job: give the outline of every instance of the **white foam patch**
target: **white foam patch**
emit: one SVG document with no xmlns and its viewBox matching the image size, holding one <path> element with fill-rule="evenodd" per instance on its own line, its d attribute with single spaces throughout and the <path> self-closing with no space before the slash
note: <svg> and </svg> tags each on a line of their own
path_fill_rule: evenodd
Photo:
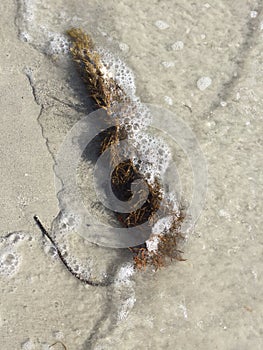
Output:
<svg viewBox="0 0 263 350">
<path fill-rule="evenodd" d="M 36 10 L 38 3 L 39 5 L 38 1 L 34 0 L 18 0 L 18 16 L 16 20 L 20 30 L 20 40 L 28 42 L 32 44 L 35 44 L 35 39 L 34 37 L 35 33 L 41 32 L 39 26 L 37 28 L 36 21 L 37 23 L 36 14 Z M 41 45 L 41 43 L 38 44 Z"/>
<path fill-rule="evenodd" d="M 130 280 L 131 277 L 134 273 L 134 266 L 129 263 L 122 266 L 121 267 L 116 277 L 115 282 L 115 293 L 116 301 L 118 306 L 117 311 L 117 318 L 118 322 L 122 322 L 122 321 L 126 320 L 130 312 L 133 308 L 135 304 L 136 300 L 134 288 L 134 282 Z"/>
<path fill-rule="evenodd" d="M 10 249 L 6 249 L 4 250 L 0 250 L 0 274 L 3 276 L 12 276 L 17 270 L 17 268 L 19 264 L 19 260 L 20 260 L 19 256 L 14 250 Z"/>
<path fill-rule="evenodd" d="M 57 226 L 55 230 L 54 229 L 54 234 L 64 235 L 73 231 L 77 231 L 81 222 L 81 217 L 78 215 L 71 212 L 69 212 L 61 211 L 59 220 L 57 220 Z"/>
<path fill-rule="evenodd" d="M 174 217 L 172 216 L 167 216 L 158 220 L 154 225 L 152 229 L 153 234 L 156 235 L 158 235 L 167 232 L 170 228 L 172 224 Z"/>
<path fill-rule="evenodd" d="M 110 52 L 104 49 L 100 48 L 96 49 L 100 55 L 102 64 L 104 65 L 108 75 L 114 79 L 116 80 L 116 81 L 126 94 L 130 96 L 134 96 L 136 91 L 135 80 L 134 75 L 132 71 L 120 58 L 116 57 Z"/>
<path fill-rule="evenodd" d="M 163 198 L 166 204 L 170 209 L 173 213 L 173 215 L 168 215 L 159 219 L 153 226 L 152 229 L 152 233 L 148 240 L 146 242 L 147 250 L 156 252 L 158 250 L 158 246 L 160 239 L 160 235 L 161 237 L 164 233 L 168 232 L 172 225 L 176 215 L 178 218 L 181 214 L 179 206 L 178 199 L 175 193 L 171 192 L 170 193 L 164 192 L 163 194 Z"/>
<path fill-rule="evenodd" d="M 158 248 L 158 245 L 160 241 L 160 236 L 155 234 L 152 234 L 148 240 L 146 241 L 146 245 L 149 252 L 157 252 Z"/>
<path fill-rule="evenodd" d="M 171 46 L 172 48 L 172 50 L 177 51 L 179 51 L 183 49 L 184 47 L 184 42 L 182 41 L 177 41 Z"/>
<path fill-rule="evenodd" d="M 19 34 L 20 40 L 31 44 L 42 52 L 48 55 L 64 55 L 68 53 L 69 49 L 69 41 L 66 36 L 60 33 L 51 31 L 48 28 L 47 23 L 57 22 L 58 19 L 52 11 L 48 11 L 50 6 L 49 3 L 44 0 L 18 0 L 18 15 L 16 21 L 19 28 Z M 69 20 L 70 16 L 63 12 L 60 13 L 60 18 L 64 23 Z"/>
<path fill-rule="evenodd" d="M 0 239 L 0 244 L 6 244 L 10 245 L 10 246 L 23 241 L 26 237 L 26 234 L 22 232 L 13 232 L 15 233 L 10 234 L 7 236 Z"/>
<path fill-rule="evenodd" d="M 171 153 L 169 148 L 167 144 L 161 138 L 148 134 L 144 132 L 138 132 L 134 138 L 134 146 L 138 153 L 138 157 L 133 159 L 135 163 L 139 165 L 139 169 L 142 174 L 146 177 L 149 183 L 153 184 L 156 178 L 161 179 L 167 168 L 171 157 Z"/>
<path fill-rule="evenodd" d="M 134 273 L 134 265 L 129 263 L 122 266 L 121 267 L 115 279 L 116 283 L 123 283 L 127 282 Z"/>
<path fill-rule="evenodd" d="M 14 275 L 18 270 L 22 259 L 20 255 L 17 251 L 17 244 L 25 239 L 25 234 L 18 232 L 16 233 L 11 234 L 8 236 L 0 239 L 0 276 L 5 277 L 10 277 Z"/>
<path fill-rule="evenodd" d="M 137 136 L 137 133 L 141 130 L 145 129 L 151 124 L 152 118 L 149 110 L 147 106 L 141 103 L 139 99 L 131 96 L 132 100 L 130 100 L 128 104 L 119 105 L 113 106 L 112 111 L 114 113 L 110 116 L 117 119 L 121 125 L 124 125 L 130 139 L 132 139 Z"/>
<path fill-rule="evenodd" d="M 251 11 L 250 14 L 251 18 L 253 18 L 253 19 L 257 17 L 258 16 L 258 12 L 256 11 Z"/>
<path fill-rule="evenodd" d="M 83 278 L 87 280 L 91 277 L 91 272 L 92 268 L 91 265 L 93 264 L 89 264 L 89 266 L 86 265 L 79 261 L 76 257 L 69 255 L 67 257 L 67 262 L 75 274 L 78 274 Z M 68 253 L 69 252 L 69 248 L 65 251 Z"/>
<path fill-rule="evenodd" d="M 92 277 L 91 276 L 92 269 L 93 265 L 93 263 L 92 259 L 88 258 L 83 261 L 82 261 L 75 256 L 71 254 L 70 255 L 71 250 L 70 246 L 67 240 L 68 236 L 66 238 L 62 236 L 58 237 L 57 233 L 55 238 L 54 239 L 55 243 L 61 254 L 66 260 L 68 265 L 69 265 L 73 273 L 80 275 L 82 278 L 87 280 Z M 48 244 L 46 247 L 45 252 L 50 255 L 53 255 L 54 258 L 57 258 L 58 254 L 56 248 L 52 245 Z"/>
<path fill-rule="evenodd" d="M 19 36 L 20 40 L 24 41 L 25 42 L 31 42 L 32 40 L 32 39 L 31 35 L 27 32 L 21 31 L 23 32 L 20 32 Z"/>
<path fill-rule="evenodd" d="M 163 61 L 162 63 L 163 67 L 167 68 L 171 68 L 175 66 L 175 62 L 173 61 Z"/>
<path fill-rule="evenodd" d="M 136 301 L 136 299 L 134 295 L 131 296 L 123 301 L 120 306 L 118 314 L 118 321 L 124 321 L 128 316 L 130 312 L 133 308 Z"/>
<path fill-rule="evenodd" d="M 176 194 L 172 192 L 167 193 L 166 191 L 164 194 L 164 198 L 166 202 L 168 207 L 173 211 L 173 214 L 177 215 L 179 217 L 181 213 L 180 210 L 178 198 Z"/>
<path fill-rule="evenodd" d="M 169 24 L 162 20 L 157 20 L 155 23 L 155 25 L 158 29 L 163 30 L 167 29 L 169 28 Z"/>
<path fill-rule="evenodd" d="M 57 250 L 56 249 L 53 245 L 52 243 L 47 240 L 45 240 L 44 243 L 44 252 L 48 255 L 49 255 L 53 258 L 57 258 L 58 256 Z"/>
<path fill-rule="evenodd" d="M 64 337 L 64 333 L 61 331 L 54 331 L 53 333 L 54 337 L 58 340 L 62 340 Z"/>
<path fill-rule="evenodd" d="M 83 279 L 87 279 L 91 278 L 91 275 L 94 264 L 92 259 L 90 257 L 82 258 L 80 259 L 73 254 L 71 254 L 72 248 L 71 250 L 72 245 L 71 240 L 78 231 L 80 222 L 80 216 L 75 214 L 71 212 L 62 211 L 53 223 L 52 227 L 52 231 L 51 235 L 56 245 L 56 247 L 50 242 L 47 240 L 45 243 L 45 253 L 52 256 L 53 258 L 57 258 L 58 254 L 57 249 L 59 249 L 60 253 L 64 258 L 71 269 L 73 273 L 80 275 Z M 101 277 L 105 277 L 105 273 L 104 275 Z"/>
<path fill-rule="evenodd" d="M 28 25 L 34 21 L 35 17 L 35 5 L 36 1 L 32 0 L 20 0 L 19 2 L 20 10 L 20 14 L 25 22 L 25 26 Z"/>
<path fill-rule="evenodd" d="M 63 55 L 68 54 L 70 45 L 70 43 L 68 39 L 65 35 L 59 34 L 57 33 L 47 32 L 48 41 L 47 45 L 46 50 L 45 50 L 48 55 Z"/>
<path fill-rule="evenodd" d="M 171 97 L 169 96 L 164 96 L 164 101 L 170 106 L 172 106 L 173 105 L 173 101 Z"/>
<path fill-rule="evenodd" d="M 119 47 L 121 51 L 126 52 L 130 51 L 129 50 L 129 46 L 125 43 L 119 43 Z"/>
<path fill-rule="evenodd" d="M 108 76 L 114 78 L 122 89 L 128 96 L 128 103 L 119 106 L 119 104 L 112 106 L 112 117 L 118 119 L 119 123 L 126 126 L 124 127 L 128 133 L 128 138 L 132 143 L 136 151 L 136 155 L 133 159 L 136 165 L 139 165 L 140 172 L 145 175 L 149 182 L 153 183 L 156 178 L 161 178 L 166 170 L 171 156 L 169 148 L 165 142 L 161 138 L 148 134 L 144 131 L 151 123 L 152 117 L 148 107 L 142 103 L 139 98 L 135 95 L 136 90 L 135 85 L 134 76 L 131 70 L 118 58 L 116 59 L 110 52 L 100 49 L 98 49 L 99 54 L 101 55 L 102 61 Z"/>
<path fill-rule="evenodd" d="M 197 82 L 197 86 L 200 91 L 203 91 L 209 87 L 212 83 L 212 79 L 209 77 L 204 76 L 204 77 L 199 78 Z"/>
</svg>

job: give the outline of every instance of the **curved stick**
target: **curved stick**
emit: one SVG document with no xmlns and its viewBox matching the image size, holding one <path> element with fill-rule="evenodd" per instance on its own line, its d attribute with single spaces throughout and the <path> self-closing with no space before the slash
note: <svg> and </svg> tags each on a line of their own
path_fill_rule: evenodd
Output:
<svg viewBox="0 0 263 350">
<path fill-rule="evenodd" d="M 45 228 L 41 222 L 37 215 L 34 215 L 34 219 L 37 225 L 40 229 L 43 235 L 43 236 L 47 237 L 54 247 L 61 261 L 70 273 L 76 278 L 82 282 L 89 285 L 97 287 L 97 286 L 101 286 L 103 287 L 108 286 L 112 284 L 112 281 L 101 281 L 99 282 L 88 279 L 87 279 L 76 273 L 68 263 L 65 258 L 62 254 L 53 238 L 51 236 Z"/>
</svg>

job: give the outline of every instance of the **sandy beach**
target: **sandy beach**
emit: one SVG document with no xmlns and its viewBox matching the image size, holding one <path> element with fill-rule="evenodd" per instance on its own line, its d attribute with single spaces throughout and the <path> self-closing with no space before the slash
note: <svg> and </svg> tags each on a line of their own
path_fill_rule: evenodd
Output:
<svg viewBox="0 0 263 350">
<path fill-rule="evenodd" d="M 4 350 L 110 350 L 157 349 L 180 350 L 205 349 L 244 350 L 250 348 L 258 350 L 263 349 L 263 296 L 262 177 L 263 43 L 263 24 L 262 1 L 242 0 L 237 4 L 225 0 L 215 1 L 119 1 L 113 0 L 101 1 L 3 0 L 0 4 L 1 41 L 0 56 L 1 157 L 0 166 L 1 181 L 0 238 L 0 347 Z M 56 158 L 66 136 L 74 125 L 91 112 L 91 102 L 68 53 L 68 43 L 65 33 L 71 26 L 80 27 L 92 36 L 97 45 L 106 48 L 126 63 L 135 76 L 136 94 L 143 102 L 156 105 L 168 112 L 156 125 L 173 136 L 173 129 L 180 118 L 194 134 L 206 161 L 207 172 L 206 198 L 196 225 L 187 232 L 187 239 L 183 246 L 185 262 L 173 262 L 158 271 L 132 271 L 132 255 L 127 251 L 94 246 L 78 234 L 70 236 L 64 243 L 70 260 L 98 279 L 113 278 L 111 286 L 95 287 L 83 284 L 72 276 L 58 258 L 54 248 L 42 235 L 33 218 L 37 214 L 48 231 L 59 231 L 63 225 L 69 227 L 72 218 L 60 213 L 54 166 Z M 193 166 L 185 154 L 172 144 L 172 161 L 179 175 L 183 197 L 190 202 L 194 187 L 198 189 L 201 185 L 191 180 Z M 102 212 L 93 196 L 91 179 L 87 175 L 89 170 L 82 164 L 78 170 L 82 188 L 93 211 L 94 221 L 102 220 Z"/>
</svg>

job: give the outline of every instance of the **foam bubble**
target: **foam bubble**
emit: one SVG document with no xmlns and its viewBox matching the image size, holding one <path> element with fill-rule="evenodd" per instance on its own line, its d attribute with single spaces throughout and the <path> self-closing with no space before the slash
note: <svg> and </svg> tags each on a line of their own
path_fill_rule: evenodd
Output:
<svg viewBox="0 0 263 350">
<path fill-rule="evenodd" d="M 128 263 L 121 266 L 116 277 L 115 282 L 115 287 L 116 295 L 115 293 L 116 301 L 116 305 L 118 305 L 117 312 L 117 316 L 118 322 L 124 321 L 128 316 L 134 305 L 136 301 L 135 293 L 134 288 L 134 283 L 131 279 L 131 277 L 134 273 L 134 267 L 132 263 Z"/>
<path fill-rule="evenodd" d="M 128 52 L 129 50 L 129 46 L 125 43 L 120 43 L 119 46 L 120 50 L 124 52 Z"/>
<path fill-rule="evenodd" d="M 169 148 L 161 138 L 148 134 L 144 131 L 151 123 L 152 117 L 148 107 L 143 104 L 138 97 L 134 96 L 136 91 L 134 77 L 133 73 L 119 58 L 115 58 L 110 52 L 102 49 L 98 49 L 103 64 L 105 68 L 105 74 L 109 77 L 114 78 L 122 89 L 128 95 L 129 99 L 128 103 L 120 107 L 117 105 L 115 111 L 115 106 L 112 107 L 112 117 L 117 118 L 121 124 L 125 125 L 125 128 L 128 133 L 128 137 L 132 142 L 136 151 L 136 155 L 133 160 L 140 170 L 146 177 L 150 183 L 153 183 L 156 177 L 161 178 L 167 168 L 170 158 L 170 152 Z"/>
<path fill-rule="evenodd" d="M 71 212 L 61 211 L 60 213 L 59 220 L 56 220 L 56 227 L 52 230 L 56 233 L 60 233 L 58 234 L 64 235 L 70 232 L 75 231 L 76 231 L 80 224 L 81 220 L 80 216 L 79 216 L 76 214 Z"/>
<path fill-rule="evenodd" d="M 184 48 L 184 44 L 183 41 L 179 41 L 175 42 L 172 46 L 172 50 L 177 51 L 182 50 Z"/>
<path fill-rule="evenodd" d="M 175 66 L 175 62 L 171 61 L 163 61 L 162 63 L 163 67 L 167 68 L 171 68 Z"/>
<path fill-rule="evenodd" d="M 170 216 L 167 216 L 160 219 L 155 223 L 152 229 L 152 231 L 154 235 L 158 235 L 168 231 L 170 228 L 172 224 L 174 218 L 171 214 Z"/>
<path fill-rule="evenodd" d="M 171 97 L 167 96 L 164 96 L 164 101 L 170 106 L 174 105 L 173 104 L 173 101 Z"/>
<path fill-rule="evenodd" d="M 131 295 L 131 296 L 123 301 L 122 302 L 120 305 L 117 318 L 118 318 L 118 322 L 126 320 L 130 312 L 134 306 L 134 305 L 136 301 L 135 295 Z"/>
<path fill-rule="evenodd" d="M 126 94 L 130 96 L 134 96 L 136 91 L 134 74 L 131 69 L 127 67 L 127 66 L 120 58 L 116 57 L 110 52 L 101 48 L 96 49 L 100 55 L 101 61 L 105 68 L 105 74 L 106 74 L 116 80 L 116 81 Z"/>
<path fill-rule="evenodd" d="M 33 0 L 21 0 L 19 1 L 20 5 L 23 19 L 28 22 L 31 23 L 35 18 L 35 1 Z"/>
<path fill-rule="evenodd" d="M 49 30 L 46 24 L 41 24 L 43 23 L 40 15 L 42 9 L 49 6 L 48 4 L 42 1 L 38 0 L 18 0 L 18 15 L 16 21 L 19 28 L 19 37 L 22 41 L 27 42 L 31 44 L 36 48 L 48 55 L 64 55 L 68 53 L 69 49 L 69 42 L 66 36 Z M 68 19 L 64 12 L 60 12 L 60 19 Z M 49 11 L 49 13 L 44 13 L 48 16 L 53 16 L 52 11 Z M 51 18 L 47 18 L 48 23 Z"/>
<path fill-rule="evenodd" d="M 157 20 L 155 23 L 155 25 L 158 29 L 163 30 L 167 29 L 169 28 L 169 24 L 162 20 Z"/>
<path fill-rule="evenodd" d="M 181 212 L 178 197 L 175 193 L 171 191 L 172 192 L 165 192 L 164 194 L 164 198 L 168 206 L 173 212 L 173 213 L 179 217 L 181 214 Z"/>
<path fill-rule="evenodd" d="M 147 250 L 150 252 L 156 252 L 158 249 L 158 245 L 160 241 L 160 236 L 155 234 L 152 234 L 148 240 L 146 242 Z"/>
<path fill-rule="evenodd" d="M 140 172 L 147 178 L 150 183 L 154 183 L 155 178 L 162 178 L 168 166 L 170 159 L 171 155 L 170 150 L 168 146 L 165 141 L 158 137 L 148 134 L 145 132 L 138 132 L 134 138 L 134 146 L 138 153 L 138 158 L 134 157 L 135 164 L 139 166 Z"/>
<path fill-rule="evenodd" d="M 25 233 L 19 232 L 15 232 L 10 234 L 5 237 L 0 238 L 0 275 L 4 277 L 10 277 L 16 273 L 17 272 L 22 259 L 20 255 L 18 254 L 16 249 L 17 245 L 18 244 L 23 241 L 26 237 Z"/>
<path fill-rule="evenodd" d="M 92 263 L 91 259 L 79 259 L 74 255 L 70 253 L 72 250 L 71 246 L 68 241 L 69 237 L 65 238 L 61 237 L 62 236 L 54 235 L 57 237 L 53 237 L 54 240 L 56 245 L 56 249 L 53 245 L 49 245 L 49 249 L 53 249 L 53 253 L 54 257 L 57 257 L 57 249 L 59 249 L 61 255 L 63 256 L 71 270 L 74 274 L 80 275 L 83 279 L 87 279 L 88 280 L 91 276 L 92 267 Z M 50 254 L 50 250 L 48 250 L 47 253 Z"/>
<path fill-rule="evenodd" d="M 21 41 L 26 42 L 31 42 L 32 40 L 32 38 L 28 32 L 26 32 L 22 31 L 21 33 L 20 31 L 19 37 Z"/>
<path fill-rule="evenodd" d="M 68 38 L 64 35 L 63 35 L 56 33 L 49 32 L 47 33 L 48 41 L 47 46 L 45 51 L 46 51 L 47 54 L 52 55 L 64 55 L 68 53 L 70 44 Z"/>
<path fill-rule="evenodd" d="M 25 233 L 21 232 L 15 232 L 5 237 L 0 240 L 0 243 L 11 245 L 15 245 L 13 244 L 23 241 L 26 237 Z"/>
<path fill-rule="evenodd" d="M 44 252 L 48 255 L 49 255 L 53 258 L 57 258 L 58 254 L 56 249 L 50 242 L 46 240 L 45 242 L 44 240 Z"/>
<path fill-rule="evenodd" d="M 132 96 L 131 97 L 132 100 L 127 104 L 124 104 L 120 106 L 118 105 L 116 106 L 116 110 L 112 112 L 112 117 L 117 119 L 121 125 L 124 125 L 129 137 L 131 138 L 136 137 L 137 133 L 141 130 L 146 129 L 151 123 L 152 117 L 148 108 L 148 107 L 141 103 L 139 99 Z"/>
<path fill-rule="evenodd" d="M 174 215 L 168 215 L 168 216 L 160 218 L 154 225 L 152 228 L 152 233 L 148 240 L 147 239 L 146 244 L 148 251 L 153 252 L 157 252 L 158 250 L 158 245 L 163 234 L 164 234 L 169 231 L 173 223 L 174 219 Z M 178 213 L 179 215 L 179 210 Z"/>
<path fill-rule="evenodd" d="M 258 12 L 256 11 L 251 11 L 250 14 L 251 18 L 256 18 L 258 16 Z"/>
<path fill-rule="evenodd" d="M 67 257 L 67 262 L 71 268 L 74 273 L 77 274 L 81 275 L 84 279 L 88 279 L 90 277 L 90 273 L 89 271 L 90 267 L 86 266 L 85 267 L 83 263 L 81 263 L 76 257 L 69 255 Z M 68 248 L 66 251 L 70 251 Z"/>
<path fill-rule="evenodd" d="M 64 335 L 62 331 L 55 331 L 54 330 L 53 335 L 57 340 L 62 340 L 64 337 Z"/>
<path fill-rule="evenodd" d="M 19 36 L 21 40 L 26 42 L 33 43 L 34 43 L 34 35 L 37 30 L 35 22 L 36 22 L 36 1 L 34 0 L 18 0 L 18 11 L 19 9 L 18 15 L 16 21 L 19 27 Z"/>
<path fill-rule="evenodd" d="M 134 265 L 129 263 L 124 265 L 120 268 L 116 277 L 116 282 L 118 283 L 122 283 L 128 281 L 130 278 L 134 273 Z"/>
<path fill-rule="evenodd" d="M 199 78 L 197 82 L 197 86 L 200 91 L 204 91 L 206 89 L 211 85 L 212 81 L 213 80 L 209 77 L 204 77 L 206 76 Z"/>
<path fill-rule="evenodd" d="M 21 259 L 15 250 L 14 250 L 10 248 L 12 247 L 1 250 L 0 251 L 0 275 L 8 277 L 12 276 L 17 270 L 20 260 Z"/>
</svg>

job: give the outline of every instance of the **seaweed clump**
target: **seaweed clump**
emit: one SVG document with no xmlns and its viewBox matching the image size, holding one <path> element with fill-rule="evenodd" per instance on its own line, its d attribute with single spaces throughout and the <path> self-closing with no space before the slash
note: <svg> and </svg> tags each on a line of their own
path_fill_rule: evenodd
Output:
<svg viewBox="0 0 263 350">
<path fill-rule="evenodd" d="M 135 267 L 139 269 L 144 268 L 148 265 L 152 265 L 156 270 L 166 264 L 168 260 L 182 260 L 182 253 L 178 248 L 178 242 L 183 238 L 180 232 L 181 223 L 184 217 L 181 209 L 177 211 L 171 209 L 169 204 L 164 201 L 164 192 L 161 185 L 160 179 L 156 178 L 151 183 L 140 171 L 139 166 L 134 163 L 132 159 L 122 161 L 118 161 L 120 157 L 118 146 L 119 142 L 127 137 L 128 133 L 124 124 L 118 121 L 115 127 L 108 129 L 101 141 L 100 148 L 100 154 L 110 147 L 110 155 L 112 163 L 117 165 L 112 173 L 111 178 L 111 184 L 113 192 L 120 201 L 128 201 L 132 198 L 133 194 L 131 187 L 135 180 L 143 179 L 147 185 L 145 190 L 136 194 L 137 204 L 145 195 L 147 189 L 147 198 L 141 206 L 137 209 L 131 209 L 129 213 L 113 213 L 120 225 L 127 228 L 136 227 L 140 230 L 143 223 L 143 230 L 148 229 L 150 238 L 153 239 L 151 234 L 153 225 L 157 222 L 160 217 L 169 215 L 173 219 L 170 227 L 159 234 L 153 237 L 158 240 L 158 247 L 155 249 L 149 249 L 147 242 L 139 246 L 129 248 L 132 252 Z M 76 62 L 78 70 L 88 91 L 88 95 L 95 101 L 97 108 L 103 108 L 110 117 L 113 114 L 116 106 L 121 104 L 125 106 L 133 103 L 131 99 L 108 71 L 102 61 L 99 53 L 96 49 L 91 37 L 78 28 L 72 28 L 67 33 L 71 41 L 70 51 L 73 59 Z M 130 109 L 124 109 L 125 113 Z"/>
<path fill-rule="evenodd" d="M 184 238 L 180 232 L 180 223 L 183 219 L 183 215 L 180 217 L 175 218 L 170 228 L 161 234 L 157 235 L 158 243 L 158 249 L 154 250 L 150 250 L 146 247 L 139 248 L 135 247 L 130 249 L 134 254 L 134 261 L 136 268 L 141 269 L 145 269 L 147 265 L 153 266 L 156 270 L 166 265 L 170 261 L 174 260 L 181 261 L 186 261 L 182 257 L 183 252 L 177 248 L 179 240 L 181 240 Z"/>
</svg>

